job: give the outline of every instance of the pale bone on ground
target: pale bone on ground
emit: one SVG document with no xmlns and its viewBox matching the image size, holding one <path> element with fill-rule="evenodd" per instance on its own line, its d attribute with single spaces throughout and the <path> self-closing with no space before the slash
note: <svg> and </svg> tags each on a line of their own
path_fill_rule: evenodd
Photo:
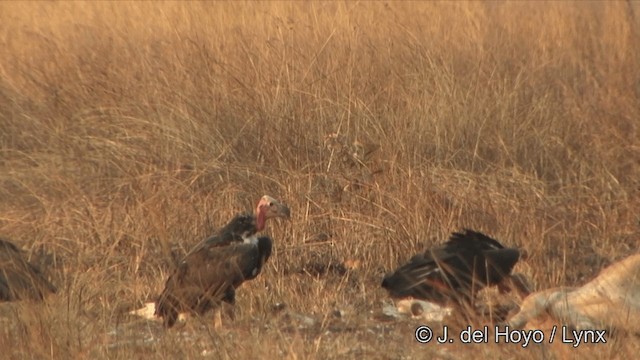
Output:
<svg viewBox="0 0 640 360">
<path fill-rule="evenodd" d="M 437 304 L 416 299 L 403 299 L 396 302 L 395 305 L 388 305 L 383 307 L 383 312 L 385 315 L 397 318 L 403 315 L 408 315 L 415 319 L 420 319 L 428 322 L 441 321 L 452 313 L 452 308 L 448 307 L 443 307 Z"/>
<path fill-rule="evenodd" d="M 387 305 L 383 307 L 383 313 L 388 316 L 398 318 L 403 315 L 410 316 L 414 319 L 420 319 L 429 322 L 438 322 L 442 321 L 447 317 L 453 315 L 454 308 L 450 306 L 443 306 L 427 301 L 410 298 L 395 301 L 395 305 Z M 513 273 L 502 281 L 498 286 L 500 290 L 500 294 L 515 290 L 520 299 L 524 298 L 531 293 L 531 285 L 528 277 L 520 273 Z"/>
<path fill-rule="evenodd" d="M 147 302 L 140 308 L 130 311 L 129 314 L 140 317 L 144 319 L 160 323 L 162 322 L 162 318 L 155 316 L 155 302 Z M 300 329 L 301 328 L 309 327 L 316 324 L 314 319 L 304 315 L 291 312 L 287 312 L 288 317 L 301 323 Z M 222 329 L 223 326 L 222 321 L 222 306 L 220 306 L 215 309 L 214 318 L 214 329 Z M 187 321 L 190 313 L 181 312 L 178 317 L 177 322 L 183 324 Z"/>
<path fill-rule="evenodd" d="M 144 304 L 144 306 L 138 309 L 128 312 L 132 315 L 141 317 L 145 319 L 160 322 L 163 320 L 155 315 L 155 302 L 149 302 Z M 178 317 L 178 321 L 182 322 L 186 320 L 187 314 L 185 313 L 180 313 Z"/>
<path fill-rule="evenodd" d="M 155 302 L 149 302 L 144 304 L 144 306 L 138 309 L 128 312 L 132 315 L 141 317 L 145 319 L 157 322 L 162 322 L 162 319 L 155 315 Z M 221 329 L 223 325 L 222 322 L 222 308 L 221 306 L 215 309 L 214 318 L 214 328 Z M 178 317 L 177 322 L 182 323 L 186 321 L 189 316 L 188 313 L 179 313 Z"/>
<path fill-rule="evenodd" d="M 556 288 L 544 290 L 530 295 L 522 303 L 520 312 L 511 318 L 508 323 L 512 327 L 531 329 L 554 325 L 568 325 L 578 330 L 617 329 L 632 332 L 640 332 L 640 254 L 636 254 L 611 265 L 605 269 L 594 279 L 581 287 L 573 288 Z"/>
</svg>

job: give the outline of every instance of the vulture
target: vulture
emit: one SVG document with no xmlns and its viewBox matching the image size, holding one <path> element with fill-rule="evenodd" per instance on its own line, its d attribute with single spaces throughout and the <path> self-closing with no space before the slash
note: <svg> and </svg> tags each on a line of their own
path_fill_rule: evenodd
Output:
<svg viewBox="0 0 640 360">
<path fill-rule="evenodd" d="M 56 292 L 56 288 L 51 284 L 36 266 L 28 262 L 19 248 L 8 240 L 0 238 L 0 301 L 34 300 L 38 301 L 43 300 L 46 295 Z"/>
<path fill-rule="evenodd" d="M 265 236 L 258 237 L 257 233 L 265 229 L 267 220 L 275 217 L 290 218 L 290 209 L 266 194 L 259 201 L 254 213 L 237 215 L 214 235 L 201 242 L 186 255 L 166 281 L 165 287 L 155 304 L 155 315 L 162 318 L 166 327 L 174 326 L 180 312 L 187 312 L 202 315 L 211 309 L 218 308 L 224 302 L 234 306 L 235 300 L 235 291 L 244 281 L 253 279 L 258 276 L 272 252 L 272 240 Z"/>
<path fill-rule="evenodd" d="M 386 275 L 382 282 L 382 287 L 386 289 L 393 298 L 414 298 L 444 305 L 450 302 L 461 304 L 472 304 L 476 293 L 488 286 L 499 285 L 511 272 L 521 255 L 519 250 L 514 248 L 506 248 L 496 240 L 476 231 L 465 229 L 461 232 L 453 232 L 449 240 L 440 246 L 434 247 L 412 257 L 409 262 L 401 266 L 394 272 Z"/>
</svg>

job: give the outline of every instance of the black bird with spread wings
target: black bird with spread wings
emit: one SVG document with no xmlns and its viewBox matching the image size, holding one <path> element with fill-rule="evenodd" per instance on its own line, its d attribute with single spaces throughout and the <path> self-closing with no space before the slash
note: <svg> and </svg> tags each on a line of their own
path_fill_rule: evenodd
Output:
<svg viewBox="0 0 640 360">
<path fill-rule="evenodd" d="M 521 255 L 520 250 L 513 248 L 506 248 L 496 240 L 476 231 L 465 229 L 460 233 L 454 232 L 446 243 L 416 255 L 394 272 L 385 276 L 381 285 L 395 298 L 404 298 L 411 297 L 444 305 L 449 302 L 472 304 L 476 293 L 486 287 L 500 284 L 504 278 L 508 277 Z"/>
<path fill-rule="evenodd" d="M 290 218 L 290 209 L 267 195 L 260 199 L 254 214 L 242 214 L 235 217 L 215 235 L 205 240 L 189 252 L 166 282 L 165 288 L 156 303 L 155 315 L 164 318 L 165 326 L 170 327 L 174 325 L 180 312 L 191 312 L 201 315 L 225 302 L 232 305 L 235 303 L 235 291 L 244 281 L 254 279 L 261 271 L 272 252 L 272 241 L 268 236 L 258 237 L 257 233 L 265 228 L 267 220 L 276 217 Z"/>
<path fill-rule="evenodd" d="M 8 240 L 0 238 L 0 301 L 35 300 L 43 300 L 46 295 L 56 292 L 56 288 L 51 284 L 36 266 L 28 262 L 19 248 Z"/>
</svg>

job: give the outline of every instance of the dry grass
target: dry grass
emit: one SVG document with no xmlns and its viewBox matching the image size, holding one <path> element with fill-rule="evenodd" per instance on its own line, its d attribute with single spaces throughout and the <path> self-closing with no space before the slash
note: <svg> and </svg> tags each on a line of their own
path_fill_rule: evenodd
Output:
<svg viewBox="0 0 640 360">
<path fill-rule="evenodd" d="M 517 268 L 531 277 L 538 288 L 582 284 L 607 264 L 637 251 L 640 231 L 640 7 L 627 3 L 367 3 L 299 3 L 5 2 L 0 5 L 0 233 L 12 239 L 47 266 L 61 292 L 44 304 L 2 304 L 0 346 L 10 358 L 192 358 L 207 354 L 214 358 L 377 358 L 495 358 L 568 356 L 621 357 L 638 353 L 637 340 L 623 338 L 562 353 L 540 346 L 524 350 L 516 345 L 421 345 L 413 341 L 414 321 L 381 322 L 374 316 L 388 299 L 378 285 L 382 275 L 419 250 L 464 226 L 487 232 L 510 245 L 524 246 L 531 256 Z M 263 274 L 238 292 L 238 319 L 226 333 L 216 334 L 209 318 L 193 320 L 182 330 L 163 331 L 158 326 L 123 316 L 122 311 L 158 295 L 175 257 L 180 255 L 240 210 L 248 209 L 264 192 L 286 201 L 293 210 L 292 222 L 271 224 L 276 251 Z M 311 267 L 360 260 L 360 267 L 343 275 L 332 273 L 309 276 Z M 280 302 L 318 322 L 304 327 L 304 320 L 273 314 L 270 307 Z M 330 314 L 335 308 L 346 312 L 339 320 Z"/>
</svg>

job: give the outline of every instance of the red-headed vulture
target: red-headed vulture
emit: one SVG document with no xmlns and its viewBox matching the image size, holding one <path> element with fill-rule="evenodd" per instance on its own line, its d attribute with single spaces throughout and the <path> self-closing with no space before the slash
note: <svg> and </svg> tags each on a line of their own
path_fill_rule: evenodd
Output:
<svg viewBox="0 0 640 360">
<path fill-rule="evenodd" d="M 225 302 L 232 305 L 235 303 L 235 291 L 244 281 L 254 279 L 261 271 L 272 252 L 272 240 L 266 236 L 258 237 L 257 233 L 265 228 L 268 219 L 280 217 L 289 219 L 290 209 L 266 194 L 260 199 L 254 213 L 237 215 L 215 235 L 210 237 L 199 244 L 186 255 L 177 268 L 169 277 L 162 293 L 156 303 L 155 314 L 163 318 L 165 326 L 170 327 L 174 325 L 180 312 L 189 312 L 201 315 Z"/>
</svg>

